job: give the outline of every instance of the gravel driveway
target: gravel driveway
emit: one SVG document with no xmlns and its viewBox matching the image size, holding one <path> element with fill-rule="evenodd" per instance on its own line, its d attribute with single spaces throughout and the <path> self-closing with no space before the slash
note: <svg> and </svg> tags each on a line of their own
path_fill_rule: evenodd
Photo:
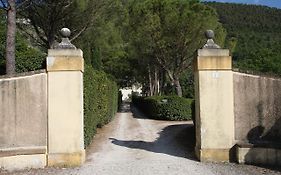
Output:
<svg viewBox="0 0 281 175">
<path fill-rule="evenodd" d="M 14 173 L 1 172 L 0 174 L 39 175 L 53 174 L 58 175 L 94 175 L 241 175 L 250 175 L 273 174 L 271 175 L 281 174 L 281 172 L 253 166 L 232 164 L 199 163 L 194 156 L 194 145 L 195 140 L 192 122 L 180 122 L 158 121 L 148 119 L 144 116 L 135 108 L 130 109 L 129 104 L 124 104 L 122 113 L 118 113 L 113 121 L 99 130 L 94 139 L 92 144 L 87 148 L 87 158 L 86 162 L 82 167 L 71 169 L 62 169 L 48 168 L 41 170 L 31 170 Z"/>
</svg>

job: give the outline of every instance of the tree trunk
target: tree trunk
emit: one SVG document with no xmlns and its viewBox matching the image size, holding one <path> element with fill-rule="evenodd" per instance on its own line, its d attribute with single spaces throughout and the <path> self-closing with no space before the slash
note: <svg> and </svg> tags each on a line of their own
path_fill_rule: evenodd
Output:
<svg viewBox="0 0 281 175">
<path fill-rule="evenodd" d="M 163 90 L 166 81 L 165 74 L 165 73 L 164 69 L 161 69 L 160 72 L 159 89 L 160 87 L 159 92 L 160 90 L 160 95 L 164 94 L 164 88 Z"/>
<path fill-rule="evenodd" d="M 55 38 L 51 36 L 52 37 L 48 37 L 48 48 L 50 49 L 54 49 L 57 43 L 56 44 Z M 51 34 L 54 35 L 56 34 Z"/>
<path fill-rule="evenodd" d="M 6 59 L 6 74 L 11 74 L 15 73 L 15 47 L 16 29 L 16 5 L 15 0 L 8 0 L 7 19 L 7 26 L 6 45 L 6 51 L 5 55 Z"/>
<path fill-rule="evenodd" d="M 183 93 L 182 95 L 182 89 L 180 83 L 179 78 L 175 78 L 174 82 L 175 88 L 176 86 L 177 95 L 180 97 L 182 97 Z"/>
<path fill-rule="evenodd" d="M 176 76 L 178 75 L 173 74 L 169 71 L 167 69 L 168 77 L 169 77 L 171 81 L 173 86 L 175 86 L 177 93 L 178 96 L 181 97 L 182 97 L 183 93 L 182 94 L 182 89 L 180 84 L 179 77 Z"/>
<path fill-rule="evenodd" d="M 159 95 L 159 78 L 158 71 L 156 67 L 154 67 L 154 95 Z"/>
<path fill-rule="evenodd" d="M 150 87 L 149 92 L 149 96 L 153 96 L 153 84 L 152 79 L 150 66 L 148 66 L 149 80 L 149 89 Z"/>
</svg>

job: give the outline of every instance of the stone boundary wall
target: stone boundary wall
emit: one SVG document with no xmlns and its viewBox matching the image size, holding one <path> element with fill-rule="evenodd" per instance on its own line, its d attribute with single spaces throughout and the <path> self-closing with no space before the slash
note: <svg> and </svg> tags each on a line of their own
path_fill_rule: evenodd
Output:
<svg viewBox="0 0 281 175">
<path fill-rule="evenodd" d="M 227 49 L 205 48 L 198 50 L 198 54 L 194 62 L 195 98 L 195 105 L 196 141 L 195 154 L 200 161 L 207 162 L 227 162 L 234 161 L 241 163 L 260 165 L 281 166 L 281 79 L 273 77 L 270 75 L 252 75 L 248 72 L 244 73 L 235 72 L 232 68 L 232 59 Z"/>
<path fill-rule="evenodd" d="M 84 139 L 84 122 L 83 99 L 83 82 L 84 62 L 82 49 L 50 49 L 46 58 L 47 66 L 47 70 L 42 70 L 31 72 L 0 77 L 0 170 L 4 169 L 10 171 L 34 168 L 55 167 L 70 167 L 79 166 L 83 164 L 85 160 Z"/>
<path fill-rule="evenodd" d="M 46 166 L 47 138 L 47 73 L 43 70 L 39 71 L 14 75 L 14 77 L 1 76 L 0 79 L 0 168 L 11 169 L 19 169 L 27 167 L 32 168 L 40 168 Z"/>
<path fill-rule="evenodd" d="M 234 86 L 234 103 L 235 125 L 235 138 L 236 142 L 255 143 L 268 143 L 274 145 L 279 145 L 281 142 L 281 79 L 257 75 L 252 75 L 243 73 L 233 72 Z"/>
</svg>

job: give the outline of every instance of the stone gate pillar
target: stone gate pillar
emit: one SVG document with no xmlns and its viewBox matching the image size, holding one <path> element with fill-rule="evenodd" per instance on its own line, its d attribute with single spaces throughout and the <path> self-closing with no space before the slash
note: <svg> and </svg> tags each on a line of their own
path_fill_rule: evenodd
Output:
<svg viewBox="0 0 281 175">
<path fill-rule="evenodd" d="M 230 150 L 233 146 L 234 140 L 234 119 L 233 86 L 232 61 L 229 50 L 220 48 L 219 46 L 214 43 L 213 39 L 214 35 L 213 31 L 209 30 L 205 33 L 208 40 L 202 49 L 198 49 L 198 55 L 195 61 L 194 69 L 195 79 L 195 88 L 196 118 L 195 116 L 196 124 L 196 155 L 200 161 L 227 162 L 230 160 Z"/>
<path fill-rule="evenodd" d="M 71 44 L 67 37 L 70 35 L 70 31 L 64 27 L 61 32 L 63 38 L 61 43 L 53 49 L 48 50 L 47 64 L 48 80 L 48 146 L 47 165 L 50 166 L 64 166 L 63 167 L 78 166 L 84 162 L 85 156 L 84 146 L 83 101 L 83 78 L 84 64 L 83 53 L 80 49 L 76 49 L 74 45 Z"/>
</svg>

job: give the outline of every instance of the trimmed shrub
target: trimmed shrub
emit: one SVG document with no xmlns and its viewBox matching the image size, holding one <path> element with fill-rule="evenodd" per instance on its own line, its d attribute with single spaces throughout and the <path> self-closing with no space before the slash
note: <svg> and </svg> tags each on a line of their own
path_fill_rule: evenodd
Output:
<svg viewBox="0 0 281 175">
<path fill-rule="evenodd" d="M 84 80 L 84 134 L 85 146 L 88 146 L 91 142 L 93 137 L 96 132 L 97 127 L 101 127 L 109 122 L 113 117 L 117 111 L 118 103 L 118 88 L 116 83 L 110 79 L 108 77 L 106 73 L 99 71 L 95 71 L 90 65 L 85 65 Z"/>
<path fill-rule="evenodd" d="M 187 99 L 182 97 L 174 96 L 159 96 L 145 97 L 141 97 L 133 96 L 133 98 L 132 102 L 145 113 L 149 117 L 154 119 L 163 120 L 175 120 L 179 121 L 184 120 L 191 120 L 192 118 L 192 99 Z"/>
</svg>

